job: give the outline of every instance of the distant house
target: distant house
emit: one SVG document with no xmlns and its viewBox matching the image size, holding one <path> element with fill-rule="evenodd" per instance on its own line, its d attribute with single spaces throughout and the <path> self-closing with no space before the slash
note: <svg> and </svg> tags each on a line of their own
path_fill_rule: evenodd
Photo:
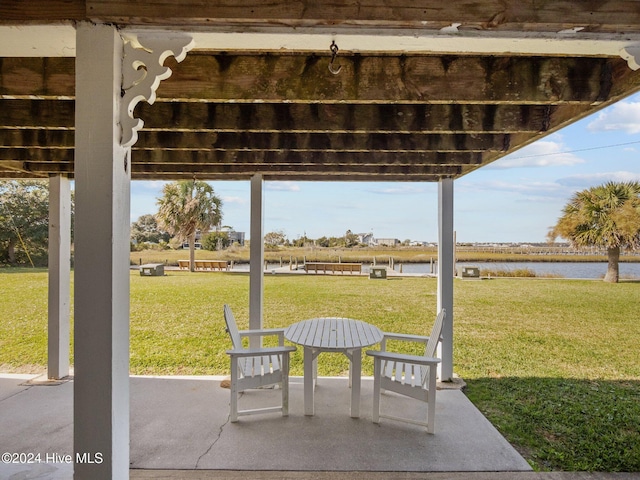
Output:
<svg viewBox="0 0 640 480">
<path fill-rule="evenodd" d="M 374 246 L 376 245 L 376 241 L 372 233 L 360 233 L 362 234 L 357 234 L 358 242 L 365 245 L 370 246 Z"/>
<path fill-rule="evenodd" d="M 217 231 L 227 233 L 229 239 L 232 244 L 237 243 L 241 246 L 245 246 L 245 232 L 237 232 L 232 229 L 228 227 L 223 227 L 217 230 L 217 228 L 204 233 L 204 235 L 200 230 L 196 231 L 195 240 L 195 249 L 202 249 L 201 241 L 203 236 L 209 233 Z M 187 249 L 189 246 L 188 242 L 183 242 L 183 248 Z"/>
<path fill-rule="evenodd" d="M 241 246 L 245 246 L 245 232 L 237 232 L 233 230 L 228 230 L 227 232 L 230 240 L 232 244 L 237 243 Z"/>
<path fill-rule="evenodd" d="M 400 244 L 402 242 L 398 239 L 394 238 L 380 238 L 378 239 L 377 240 L 377 245 L 384 246 L 396 246 Z"/>
<path fill-rule="evenodd" d="M 238 232 L 234 230 L 230 227 L 221 227 L 216 230 L 227 234 L 231 244 L 236 243 L 243 247 L 245 243 L 245 232 Z"/>
<path fill-rule="evenodd" d="M 429 245 L 428 242 L 422 241 L 412 241 L 408 244 L 411 246 L 427 246 Z"/>
</svg>

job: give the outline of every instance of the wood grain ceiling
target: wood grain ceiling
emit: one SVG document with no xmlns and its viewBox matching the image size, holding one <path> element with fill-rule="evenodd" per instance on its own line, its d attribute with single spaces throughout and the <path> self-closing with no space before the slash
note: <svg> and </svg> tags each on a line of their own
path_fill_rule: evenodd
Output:
<svg viewBox="0 0 640 480">
<path fill-rule="evenodd" d="M 329 72 L 330 51 L 322 51 L 192 51 L 181 64 L 166 60 L 174 75 L 160 84 L 155 105 L 140 104 L 135 114 L 146 122 L 132 151 L 132 179 L 246 179 L 259 172 L 268 180 L 436 181 L 442 178 L 458 178 L 640 89 L 640 71 L 633 71 L 620 56 L 522 55 L 464 53 L 341 51 L 337 59 L 342 69 L 337 76 Z M 640 2 L 636 1 L 485 1 L 437 2 L 436 8 L 407 0 L 357 2 L 307 2 L 143 1 L 10 1 L 0 4 L 0 26 L 41 24 L 90 19 L 126 27 L 142 26 L 160 28 L 224 26 L 241 32 L 258 26 L 298 27 L 371 28 L 436 30 L 457 22 L 467 29 L 485 32 L 548 33 L 576 27 L 596 35 L 640 34 Z M 73 58 L 0 58 L 0 178 L 30 178 L 61 174 L 73 176 L 75 63 Z"/>
</svg>

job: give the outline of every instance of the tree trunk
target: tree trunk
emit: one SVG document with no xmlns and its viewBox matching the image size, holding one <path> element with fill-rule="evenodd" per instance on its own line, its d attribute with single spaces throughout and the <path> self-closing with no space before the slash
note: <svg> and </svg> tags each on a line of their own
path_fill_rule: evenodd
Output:
<svg viewBox="0 0 640 480">
<path fill-rule="evenodd" d="M 195 271 L 195 232 L 191 235 L 190 235 L 188 240 L 189 244 L 190 258 L 189 256 L 190 267 L 190 271 L 193 272 Z"/>
<path fill-rule="evenodd" d="M 607 272 L 604 278 L 604 282 L 618 283 L 619 279 L 619 267 L 620 247 L 611 247 L 607 249 L 608 257 L 608 265 Z"/>
<path fill-rule="evenodd" d="M 13 265 L 16 264 L 17 260 L 16 258 L 15 247 L 17 243 L 17 239 L 13 238 L 9 239 L 7 250 L 7 254 L 8 262 Z"/>
</svg>

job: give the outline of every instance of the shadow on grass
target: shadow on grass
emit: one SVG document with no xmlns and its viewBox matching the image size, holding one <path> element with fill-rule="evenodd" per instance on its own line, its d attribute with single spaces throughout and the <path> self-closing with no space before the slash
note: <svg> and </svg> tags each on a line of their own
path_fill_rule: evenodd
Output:
<svg viewBox="0 0 640 480">
<path fill-rule="evenodd" d="M 537 471 L 585 471 L 640 472 L 640 381 L 614 381 L 553 378 L 510 378 L 483 378 L 467 380 L 466 393 L 470 399 Z"/>
</svg>

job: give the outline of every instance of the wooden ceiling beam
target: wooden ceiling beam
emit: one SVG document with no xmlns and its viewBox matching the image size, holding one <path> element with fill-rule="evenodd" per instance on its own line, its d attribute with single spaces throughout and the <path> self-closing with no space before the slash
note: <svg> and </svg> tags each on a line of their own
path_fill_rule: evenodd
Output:
<svg viewBox="0 0 640 480">
<path fill-rule="evenodd" d="M 551 118 L 558 109 L 571 107 L 571 111 L 592 109 L 591 105 L 540 106 L 524 105 L 473 105 L 392 104 L 307 104 L 269 103 L 221 104 L 186 102 L 157 102 L 153 105 L 141 104 L 135 113 L 146 122 L 143 131 L 250 132 L 319 133 L 450 133 L 489 134 L 523 132 L 540 132 L 548 128 Z M 0 99 L 0 128 L 15 128 L 74 129 L 74 100 Z"/>
<path fill-rule="evenodd" d="M 587 31 L 618 32 L 623 25 L 626 32 L 640 32 L 640 13 L 634 0 L 615 0 L 586 3 L 582 0 L 549 0 L 542 6 L 534 0 L 431 2 L 427 4 L 406 0 L 391 2 L 380 0 L 368 0 L 365 4 L 331 0 L 274 2 L 263 0 L 249 2 L 229 2 L 225 0 L 209 0 L 205 2 L 196 0 L 148 0 L 140 3 L 123 0 L 5 0 L 0 5 L 0 24 L 53 23 L 68 20 L 76 21 L 89 20 L 120 24 L 155 26 L 177 25 L 210 27 L 222 24 L 248 27 L 257 25 L 276 26 L 324 26 L 338 29 L 344 26 L 381 26 L 426 29 L 438 29 L 459 22 L 462 29 L 503 31 L 507 30 L 544 31 L 557 32 L 566 28 L 581 27 Z"/>
<path fill-rule="evenodd" d="M 23 99 L 0 99 L 0 128 L 13 129 L 13 128 L 50 129 L 73 129 L 75 124 L 75 104 L 74 100 L 45 100 Z"/>
<path fill-rule="evenodd" d="M 377 174 L 364 174 L 352 175 L 345 173 L 331 173 L 284 174 L 278 173 L 262 173 L 264 181 L 287 181 L 332 182 L 336 181 L 345 182 L 436 182 L 443 178 L 449 178 L 444 176 L 427 174 L 421 175 L 389 174 L 385 175 Z M 173 181 L 183 179 L 191 180 L 195 177 L 199 180 L 245 181 L 252 179 L 252 174 L 242 173 L 227 173 L 203 172 L 196 169 L 192 172 L 186 170 L 175 172 L 132 172 L 132 180 L 158 180 Z"/>
<path fill-rule="evenodd" d="M 70 148 L 74 147 L 74 130 L 68 129 L 21 128 L 4 128 L 0 127 L 0 146 L 5 147 L 19 147 L 23 148 L 36 147 L 65 147 Z M 2 104 L 0 100 L 0 109 Z"/>
<path fill-rule="evenodd" d="M 86 19 L 86 0 L 31 0 L 27 1 L 17 0 L 3 0 L 0 4 L 0 24 L 9 24 L 16 23 L 20 24 L 31 23 L 54 23 L 62 21 L 78 21 Z"/>
<path fill-rule="evenodd" d="M 219 0 L 200 1 L 190 0 L 130 2 L 125 0 L 86 0 L 88 16 L 93 19 L 103 21 L 144 25 L 155 25 L 176 24 L 210 26 L 218 23 L 233 24 L 321 25 L 336 27 L 344 25 L 369 25 L 412 26 L 423 28 L 440 28 L 457 21 L 469 29 L 501 29 L 550 30 L 556 32 L 566 27 L 581 26 L 594 30 L 605 31 L 617 28 L 623 18 L 626 25 L 637 31 L 640 24 L 640 14 L 635 1 L 625 0 L 586 3 L 579 0 L 558 0 L 546 1 L 543 6 L 533 0 L 473 1 L 439 2 L 419 3 L 409 0 L 390 2 L 382 0 L 368 0 L 366 4 L 349 2 L 337 2 L 333 0 L 274 2 L 263 0 L 254 0 L 250 3 Z"/>
<path fill-rule="evenodd" d="M 178 65 L 172 57 L 165 62 L 173 71 L 172 76 L 161 84 L 157 92 L 158 100 L 197 100 L 211 102 L 244 102 L 268 101 L 279 102 L 374 102 L 483 103 L 532 104 L 593 103 L 607 99 L 612 84 L 611 73 L 614 64 L 627 64 L 621 59 L 544 57 L 517 57 L 437 56 L 414 55 L 400 56 L 375 56 L 353 55 L 340 57 L 341 74 L 333 76 L 327 69 L 329 58 L 313 55 L 206 55 L 193 53 Z M 4 58 L 0 64 L 0 95 L 14 96 L 73 97 L 75 82 L 73 58 L 38 59 L 28 58 Z"/>
<path fill-rule="evenodd" d="M 234 132 L 171 132 L 143 131 L 139 136 L 138 148 L 178 148 L 230 150 L 318 150 L 331 151 L 335 150 L 354 151 L 424 151 L 504 151 L 509 144 L 508 134 L 479 134 L 475 135 L 457 134 L 389 133 L 362 133 L 358 132 L 342 133 L 326 133 Z M 0 131 L 0 145 L 2 140 Z"/>
<path fill-rule="evenodd" d="M 209 164 L 205 165 L 188 163 L 176 164 L 150 164 L 132 163 L 132 175 L 134 179 L 141 174 L 163 176 L 173 174 L 188 173 L 195 174 L 199 177 L 216 175 L 219 179 L 228 176 L 240 176 L 248 178 L 256 173 L 294 178 L 325 175 L 337 175 L 335 166 L 315 164 L 311 165 L 272 165 L 266 164 L 257 166 L 238 164 Z M 382 166 L 360 165 L 351 165 L 348 171 L 348 175 L 362 176 L 408 176 L 428 177 L 456 176 L 460 174 L 462 170 L 460 166 L 433 165 L 386 165 Z M 14 172 L 19 175 L 26 174 L 41 177 L 63 174 L 68 175 L 73 174 L 72 164 L 60 162 L 8 162 L 0 161 L 0 176 L 4 171 L 9 178 Z"/>
<path fill-rule="evenodd" d="M 142 149 L 146 148 L 240 150 L 339 150 L 364 151 L 504 151 L 509 144 L 509 136 L 504 134 L 471 134 L 375 133 L 329 133 L 231 132 L 186 132 L 164 131 L 141 131 L 136 147 Z M 21 148 L 38 147 L 74 147 L 74 130 L 24 129 L 0 129 L 0 146 Z"/>
<path fill-rule="evenodd" d="M 251 168 L 259 169 L 261 165 L 296 165 L 311 166 L 315 165 L 352 166 L 360 164 L 383 167 L 387 165 L 410 165 L 414 164 L 423 165 L 477 165 L 482 163 L 483 157 L 482 152 L 427 152 L 395 151 L 391 152 L 369 151 L 352 152 L 348 151 L 300 151 L 284 150 L 254 151 L 238 150 L 234 151 L 214 150 L 149 150 L 133 149 L 132 154 L 132 163 L 183 164 L 189 163 L 206 165 L 225 164 L 247 165 Z M 14 156 L 10 159 L 22 159 Z"/>
<path fill-rule="evenodd" d="M 247 150 L 183 150 L 145 149 L 133 148 L 131 159 L 133 164 L 179 165 L 184 164 L 216 165 L 223 164 L 245 165 L 249 168 L 256 169 L 263 165 L 280 166 L 284 168 L 288 165 L 312 167 L 315 165 L 352 166 L 359 164 L 382 168 L 391 165 L 405 166 L 410 165 L 480 165 L 484 155 L 480 152 L 428 152 L 394 151 L 389 152 L 373 151 L 332 151 L 316 150 L 312 151 L 276 150 L 251 151 Z M 34 162 L 47 163 L 66 162 L 73 163 L 74 155 L 74 148 L 14 148 L 0 147 L 0 162 Z"/>
<path fill-rule="evenodd" d="M 165 173 L 173 171 L 178 172 L 192 171 L 213 174 L 239 174 L 252 175 L 256 173 L 284 175 L 300 175 L 335 174 L 336 170 L 334 165 L 315 164 L 311 165 L 275 165 L 263 164 L 258 166 L 238 164 L 209 164 L 205 165 L 188 163 L 163 165 L 134 163 L 131 168 L 136 172 L 149 172 L 160 171 Z M 461 166 L 417 165 L 395 165 L 375 166 L 358 164 L 350 166 L 348 170 L 350 174 L 359 175 L 436 175 L 455 176 L 461 172 Z"/>
<path fill-rule="evenodd" d="M 545 57 L 507 57 L 437 56 L 418 55 L 394 56 L 375 56 L 355 55 L 339 57 L 340 75 L 333 75 L 328 71 L 329 57 L 312 55 L 201 55 L 196 53 L 188 56 L 180 65 L 170 58 L 165 63 L 173 69 L 173 75 L 158 88 L 158 97 L 171 99 L 198 98 L 211 101 L 256 101 L 400 102 L 405 101 L 426 102 L 497 103 L 540 104 L 574 102 L 595 102 L 606 97 L 611 84 L 609 78 L 611 68 L 609 62 L 626 63 L 621 59 Z"/>
<path fill-rule="evenodd" d="M 451 105 L 422 103 L 410 104 L 373 104 L 265 103 L 225 104 L 181 102 L 157 102 L 153 105 L 142 104 L 136 112 L 145 122 L 145 129 L 176 130 L 254 131 L 285 132 L 342 132 L 347 133 L 366 132 L 409 133 L 485 133 L 540 132 L 549 122 L 549 117 L 559 106 L 455 104 Z M 583 109 L 593 108 L 590 104 L 582 104 Z"/>
</svg>

